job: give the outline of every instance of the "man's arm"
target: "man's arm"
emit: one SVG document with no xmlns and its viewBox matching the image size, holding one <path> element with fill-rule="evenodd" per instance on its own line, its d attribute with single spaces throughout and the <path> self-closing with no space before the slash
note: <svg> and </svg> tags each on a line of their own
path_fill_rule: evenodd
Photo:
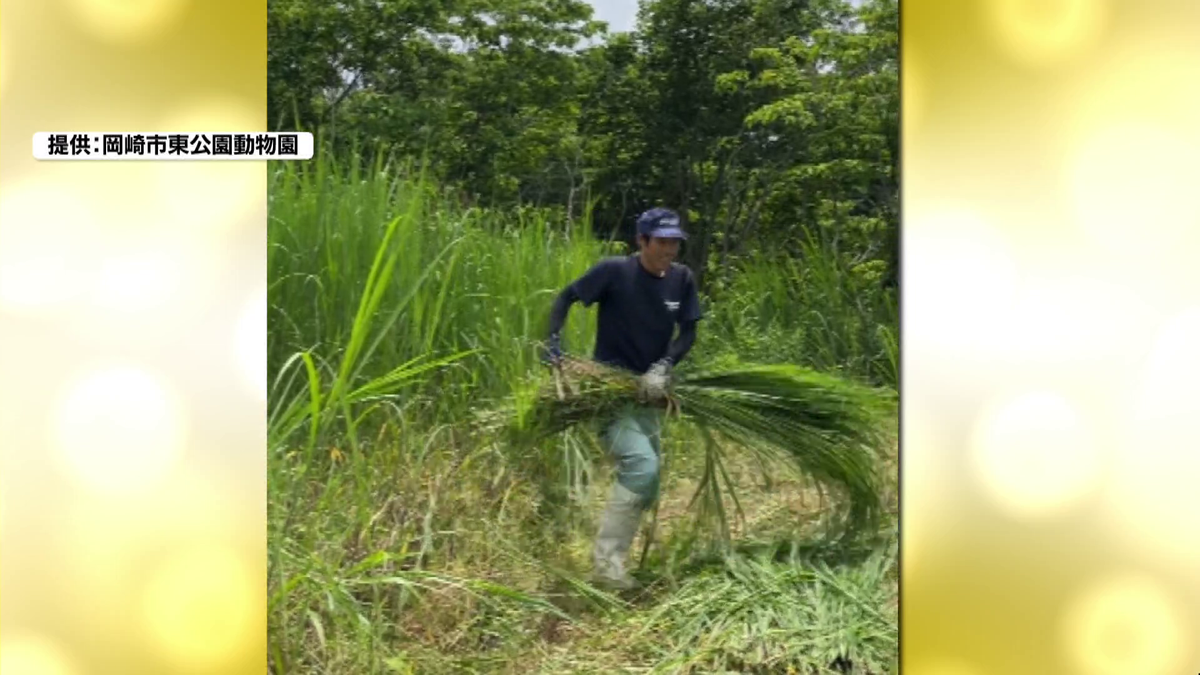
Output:
<svg viewBox="0 0 1200 675">
<path fill-rule="evenodd" d="M 573 283 L 564 289 L 557 297 L 552 306 L 551 310 L 549 328 L 549 336 L 554 337 L 559 335 L 565 323 L 572 305 L 580 299 Z"/>
<path fill-rule="evenodd" d="M 596 264 L 583 275 L 561 291 L 552 305 L 549 322 L 548 337 L 550 356 L 554 359 L 561 357 L 561 332 L 564 327 L 572 305 L 576 302 L 582 302 L 586 307 L 601 299 L 605 292 L 609 278 L 610 265 L 606 260 Z"/>
<path fill-rule="evenodd" d="M 681 324 L 679 334 L 672 342 L 668 350 L 667 358 L 672 366 L 677 365 L 685 358 L 694 344 L 697 331 L 697 321 L 693 320 Z"/>
</svg>

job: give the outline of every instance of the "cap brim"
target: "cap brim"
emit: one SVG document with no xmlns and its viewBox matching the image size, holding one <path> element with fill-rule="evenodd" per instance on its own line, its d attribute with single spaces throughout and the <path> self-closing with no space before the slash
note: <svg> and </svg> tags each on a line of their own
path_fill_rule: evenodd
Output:
<svg viewBox="0 0 1200 675">
<path fill-rule="evenodd" d="M 688 238 L 686 233 L 681 228 L 661 228 L 650 232 L 649 236 L 657 238 L 675 238 L 685 240 Z"/>
</svg>

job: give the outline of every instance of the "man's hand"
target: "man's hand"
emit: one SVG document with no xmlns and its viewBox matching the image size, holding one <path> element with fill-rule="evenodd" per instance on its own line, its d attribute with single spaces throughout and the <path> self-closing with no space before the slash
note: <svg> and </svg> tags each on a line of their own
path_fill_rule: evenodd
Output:
<svg viewBox="0 0 1200 675">
<path fill-rule="evenodd" d="M 555 366 L 560 365 L 563 357 L 563 353 L 561 347 L 561 337 L 556 333 L 550 335 L 547 341 L 547 345 L 543 353 L 543 364 Z"/>
<path fill-rule="evenodd" d="M 649 402 L 656 402 L 666 398 L 670 377 L 671 362 L 667 359 L 662 359 L 654 364 L 639 380 L 639 392 L 643 399 Z"/>
</svg>

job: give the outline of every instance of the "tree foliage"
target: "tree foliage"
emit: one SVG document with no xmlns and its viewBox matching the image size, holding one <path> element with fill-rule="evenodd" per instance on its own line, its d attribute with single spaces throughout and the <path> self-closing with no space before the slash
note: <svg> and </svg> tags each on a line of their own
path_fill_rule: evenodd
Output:
<svg viewBox="0 0 1200 675">
<path fill-rule="evenodd" d="M 683 253 L 707 287 L 721 284 L 721 271 L 752 256 L 777 253 L 800 256 L 816 242 L 866 278 L 894 282 L 898 215 L 898 0 L 869 0 L 853 5 L 843 0 L 642 0 L 636 31 L 607 35 L 585 0 L 269 0 L 269 112 L 272 128 L 314 130 L 334 153 L 363 143 L 398 156 L 425 159 L 437 178 L 475 203 L 498 206 L 532 205 L 560 210 L 565 218 L 592 217 L 594 231 L 629 236 L 636 213 L 655 204 L 678 208 L 694 235 Z"/>
</svg>

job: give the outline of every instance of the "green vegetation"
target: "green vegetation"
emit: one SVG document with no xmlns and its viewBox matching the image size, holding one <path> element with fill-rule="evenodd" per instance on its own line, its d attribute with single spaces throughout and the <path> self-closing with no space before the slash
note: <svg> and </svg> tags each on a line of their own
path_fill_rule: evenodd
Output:
<svg viewBox="0 0 1200 675">
<path fill-rule="evenodd" d="M 274 661 L 294 671 L 387 672 L 384 663 L 415 672 L 507 672 L 499 664 L 510 658 L 537 672 L 606 672 L 620 664 L 649 667 L 689 653 L 702 663 L 745 657 L 739 641 L 752 641 L 760 658 L 826 665 L 835 661 L 880 664 L 895 645 L 895 571 L 887 547 L 859 552 L 822 547 L 814 537 L 834 509 L 822 505 L 807 478 L 764 471 L 749 453 L 728 453 L 720 472 L 725 494 L 737 497 L 743 516 L 724 530 L 721 549 L 703 545 L 705 514 L 712 515 L 712 500 L 690 501 L 714 476 L 709 448 L 698 429 L 672 422 L 658 534 L 641 571 L 652 583 L 640 599 L 616 599 L 586 586 L 592 519 L 608 483 L 608 467 L 584 433 L 557 434 L 540 443 L 505 445 L 484 432 L 478 416 L 529 390 L 550 295 L 611 248 L 577 230 L 555 233 L 543 218 L 459 208 L 424 183 L 381 169 L 366 176 L 323 159 L 302 174 L 293 164 L 275 169 L 272 188 L 270 347 L 273 373 L 270 442 L 271 641 Z M 734 360 L 743 302 L 708 298 L 711 314 L 692 360 L 716 366 Z M 840 322 L 802 305 L 792 305 L 767 327 L 769 332 L 797 331 L 813 342 L 841 339 L 822 327 Z M 568 326 L 569 345 L 589 345 L 595 313 L 575 312 Z M 753 279 L 807 285 L 813 277 L 785 275 L 745 274 L 729 288 L 752 288 Z M 688 411 L 729 401 L 688 392 L 686 381 L 679 389 Z M 773 596 L 760 607 L 731 600 L 761 592 Z M 691 624 L 678 612 L 660 613 L 690 599 Z M 820 276 L 836 284 L 854 283 L 852 274 Z M 785 590 L 755 592 L 748 581 Z M 863 363 L 895 362 L 894 352 Z"/>
<path fill-rule="evenodd" d="M 269 297 L 269 640 L 274 673 L 522 673 L 704 672 L 893 673 L 897 659 L 895 390 L 899 374 L 895 272 L 897 120 L 895 1 L 866 2 L 860 10 L 833 0 L 644 1 L 637 31 L 585 49 L 569 49 L 595 28 L 579 1 L 495 0 L 439 4 L 270 0 L 269 102 L 273 126 L 314 130 L 322 141 L 315 161 L 270 166 Z M 547 412 L 536 404 L 548 380 L 538 352 L 553 295 L 604 255 L 623 254 L 632 217 L 657 203 L 681 209 L 693 234 L 684 258 L 700 276 L 706 315 L 677 393 L 682 415 L 667 420 L 662 499 L 636 542 L 631 566 L 646 587 L 634 595 L 616 597 L 588 585 L 591 540 L 612 474 L 586 422 L 533 438 L 496 434 L 496 411 Z M 596 312 L 575 308 L 564 333 L 565 348 L 582 357 L 591 346 Z M 855 441 L 830 444 L 808 432 L 834 428 Z M 858 393 L 888 391 L 880 409 Z M 864 536 L 833 540 L 820 536 L 832 529 Z M 708 438 L 720 419 L 740 421 Z"/>
<path fill-rule="evenodd" d="M 847 381 L 793 365 L 729 366 L 697 371 L 686 361 L 675 371 L 671 393 L 662 404 L 666 414 L 695 427 L 703 441 L 705 467 L 700 492 L 695 496 L 713 507 L 722 534 L 730 531 L 724 503 L 728 500 L 742 513 L 736 490 L 729 483 L 726 468 L 730 448 L 752 453 L 764 472 L 795 470 L 843 493 L 846 517 L 835 534 L 847 539 L 875 532 L 879 525 L 882 485 L 878 472 L 879 459 L 875 451 L 882 445 L 881 424 L 893 411 L 885 394 Z M 503 442 L 519 447 L 532 445 L 552 435 L 570 432 L 581 426 L 590 431 L 639 396 L 636 376 L 586 360 L 568 359 L 561 370 L 553 371 L 554 383 L 543 385 L 541 394 L 532 398 L 520 390 L 515 405 L 483 416 L 482 423 L 502 433 Z"/>
<path fill-rule="evenodd" d="M 472 204 L 514 210 L 535 207 L 555 212 L 555 224 L 583 220 L 600 233 L 629 235 L 637 213 L 664 204 L 679 210 L 693 236 L 683 256 L 707 288 L 726 282 L 721 272 L 737 262 L 763 256 L 802 260 L 812 245 L 831 253 L 866 284 L 896 281 L 899 147 L 898 0 L 864 0 L 858 8 L 843 0 L 643 0 L 635 32 L 602 36 L 585 0 L 457 0 L 434 4 L 378 0 L 268 0 L 268 121 L 272 128 L 313 130 L 343 159 L 359 148 L 427 161 L 431 179 Z M 868 325 L 847 333 L 829 356 L 854 357 L 855 341 L 877 339 Z M 858 297 L 828 301 L 858 303 Z"/>
</svg>

